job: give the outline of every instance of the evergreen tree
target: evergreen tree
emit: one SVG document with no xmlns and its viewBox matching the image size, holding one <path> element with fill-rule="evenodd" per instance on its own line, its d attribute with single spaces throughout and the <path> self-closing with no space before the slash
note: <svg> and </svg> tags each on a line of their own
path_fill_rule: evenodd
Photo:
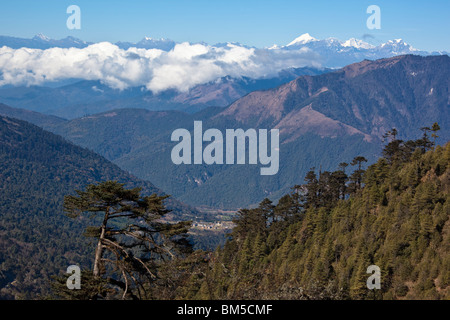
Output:
<svg viewBox="0 0 450 320">
<path fill-rule="evenodd" d="M 437 133 L 440 129 L 440 127 L 437 122 L 436 122 L 432 125 L 431 130 L 433 133 L 432 132 L 431 136 L 433 139 L 433 146 L 436 146 L 436 140 L 439 136 L 438 137 Z"/>
<path fill-rule="evenodd" d="M 64 209 L 69 217 L 76 218 L 87 215 L 99 222 L 99 225 L 87 228 L 85 235 L 97 240 L 92 274 L 95 280 L 102 278 L 108 279 L 108 285 L 116 287 L 122 292 L 122 297 L 141 298 L 148 297 L 148 284 L 158 280 L 159 265 L 164 261 L 168 261 L 191 252 L 191 247 L 187 240 L 187 232 L 190 222 L 168 223 L 161 222 L 161 218 L 169 212 L 164 205 L 165 196 L 152 195 L 144 197 L 140 195 L 140 188 L 125 189 L 124 184 L 113 181 L 107 181 L 98 184 L 88 185 L 85 191 L 76 190 L 77 195 L 69 195 L 64 198 Z"/>
</svg>

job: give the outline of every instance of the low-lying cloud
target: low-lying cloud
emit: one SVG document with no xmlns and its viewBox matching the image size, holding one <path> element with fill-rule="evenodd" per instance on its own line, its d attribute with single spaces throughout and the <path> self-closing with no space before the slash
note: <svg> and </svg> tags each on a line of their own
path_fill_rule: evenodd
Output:
<svg viewBox="0 0 450 320">
<path fill-rule="evenodd" d="M 272 50 L 251 48 L 230 44 L 218 47 L 200 44 L 181 43 L 176 45 L 171 51 L 152 49 L 130 48 L 126 50 L 107 42 L 103 42 L 90 45 L 85 48 L 52 48 L 44 50 L 27 48 L 13 49 L 6 47 L 0 48 L 0 85 L 41 85 L 47 82 L 60 81 L 67 79 L 99 80 L 112 88 L 125 89 L 129 87 L 144 86 L 155 93 L 169 89 L 175 89 L 185 92 L 196 85 L 212 81 L 224 76 L 257 78 L 273 76 L 283 69 L 294 67 L 311 66 L 320 67 L 320 57 L 308 48 L 292 51 L 277 49 Z"/>
</svg>

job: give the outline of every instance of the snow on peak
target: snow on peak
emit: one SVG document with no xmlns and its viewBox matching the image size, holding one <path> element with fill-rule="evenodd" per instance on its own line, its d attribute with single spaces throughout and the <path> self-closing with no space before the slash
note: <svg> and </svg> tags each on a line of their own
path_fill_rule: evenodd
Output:
<svg viewBox="0 0 450 320">
<path fill-rule="evenodd" d="M 361 40 L 354 38 L 352 38 L 342 43 L 342 46 L 347 47 L 353 47 L 359 49 L 369 49 L 374 48 L 374 46 L 368 43 Z"/>
<path fill-rule="evenodd" d="M 50 38 L 41 33 L 38 33 L 34 38 L 35 40 L 39 40 L 48 41 L 50 40 Z"/>
<path fill-rule="evenodd" d="M 389 40 L 384 44 L 382 45 L 386 45 L 388 44 L 392 45 L 399 44 L 405 44 L 403 40 L 401 39 L 395 39 L 393 40 Z"/>
<path fill-rule="evenodd" d="M 420 51 L 407 43 L 402 40 L 404 39 L 393 39 L 395 40 L 390 40 L 385 43 L 381 44 L 381 48 L 386 48 L 398 50 L 402 50 L 403 51 L 408 50 L 412 52 L 415 51 Z"/>
<path fill-rule="evenodd" d="M 313 41 L 317 41 L 317 39 L 316 39 L 309 34 L 310 33 L 305 33 L 295 39 L 286 46 L 290 46 L 300 44 L 305 44 Z"/>
<path fill-rule="evenodd" d="M 160 39 L 145 36 L 140 42 L 142 43 L 149 42 L 166 42 L 170 41 L 170 40 L 163 38 L 158 38 Z"/>
<path fill-rule="evenodd" d="M 272 46 L 267 49 L 271 50 L 275 50 L 280 48 L 279 47 L 277 44 L 273 44 Z"/>
</svg>

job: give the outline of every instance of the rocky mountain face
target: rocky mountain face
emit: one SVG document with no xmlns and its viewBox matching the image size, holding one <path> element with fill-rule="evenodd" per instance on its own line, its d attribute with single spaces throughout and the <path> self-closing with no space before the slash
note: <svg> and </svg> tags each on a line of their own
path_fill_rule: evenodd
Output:
<svg viewBox="0 0 450 320">
<path fill-rule="evenodd" d="M 252 126 L 267 125 L 280 128 L 285 140 L 290 141 L 305 132 L 311 132 L 326 136 L 334 136 L 340 133 L 363 135 L 366 141 L 381 137 L 388 130 L 395 127 L 405 135 L 411 135 L 419 126 L 438 120 L 442 122 L 444 133 L 448 136 L 449 84 L 450 56 L 436 56 L 424 57 L 409 55 L 374 61 L 367 60 L 347 66 L 337 71 L 318 76 L 304 76 L 278 88 L 262 92 L 253 92 L 234 103 L 215 117 L 233 119 L 240 123 Z"/>
</svg>

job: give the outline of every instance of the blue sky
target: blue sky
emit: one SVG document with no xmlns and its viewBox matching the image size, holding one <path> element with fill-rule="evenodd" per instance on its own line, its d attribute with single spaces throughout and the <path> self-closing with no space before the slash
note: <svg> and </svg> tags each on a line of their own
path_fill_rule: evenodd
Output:
<svg viewBox="0 0 450 320">
<path fill-rule="evenodd" d="M 0 1 L 0 34 L 28 38 L 40 33 L 56 39 L 72 36 L 88 41 L 126 41 L 137 42 L 145 36 L 156 38 L 169 38 L 179 42 L 185 41 L 196 42 L 202 41 L 212 44 L 223 42 L 237 42 L 258 47 L 287 44 L 300 35 L 307 32 L 319 39 L 334 37 L 343 40 L 353 37 L 360 38 L 369 33 L 374 38 L 366 38 L 373 44 L 378 44 L 387 40 L 401 38 L 418 49 L 431 51 L 436 50 L 450 51 L 450 20 L 448 16 L 450 12 L 450 0 L 409 1 L 397 0 L 355 0 L 347 1 L 325 0 L 308 1 L 278 0 L 228 0 L 224 1 L 212 0 L 171 0 L 147 1 L 129 0 L 125 1 L 45 0 Z M 66 26 L 67 15 L 66 10 L 71 3 L 81 7 L 81 30 L 69 30 Z M 365 22 L 369 16 L 366 12 L 367 7 L 373 4 L 381 7 L 381 30 L 368 30 Z"/>
</svg>

